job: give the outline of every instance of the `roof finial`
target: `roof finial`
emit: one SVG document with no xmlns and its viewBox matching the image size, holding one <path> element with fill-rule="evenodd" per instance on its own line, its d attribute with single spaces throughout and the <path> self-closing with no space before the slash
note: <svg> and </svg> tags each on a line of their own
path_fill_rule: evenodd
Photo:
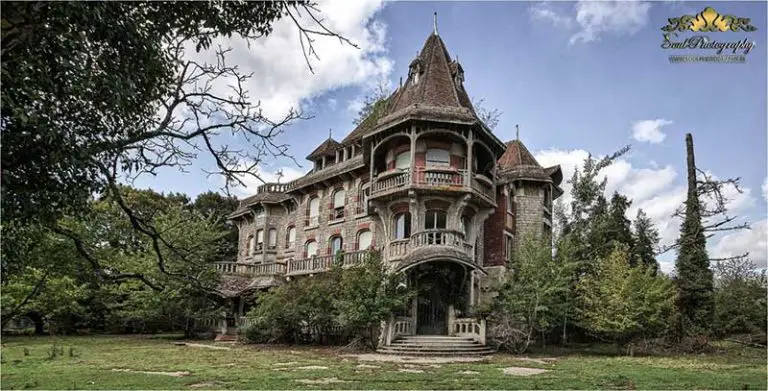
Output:
<svg viewBox="0 0 768 391">
<path fill-rule="evenodd" d="M 516 138 L 519 142 L 519 124 L 516 124 Z"/>
<path fill-rule="evenodd" d="M 438 34 L 437 23 L 437 12 L 434 12 L 434 32 L 433 30 L 434 35 L 440 35 Z"/>
<path fill-rule="evenodd" d="M 332 139 L 332 128 L 329 128 L 329 136 L 328 138 L 329 140 Z"/>
</svg>

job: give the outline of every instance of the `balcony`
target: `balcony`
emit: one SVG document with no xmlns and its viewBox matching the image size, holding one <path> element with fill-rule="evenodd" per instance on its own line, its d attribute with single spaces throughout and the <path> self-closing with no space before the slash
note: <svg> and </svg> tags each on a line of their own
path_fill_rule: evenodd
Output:
<svg viewBox="0 0 768 391">
<path fill-rule="evenodd" d="M 441 190 L 471 192 L 491 204 L 495 204 L 495 195 L 492 181 L 484 176 L 475 174 L 468 170 L 437 167 L 416 167 L 412 175 L 410 171 L 392 170 L 379 174 L 373 181 L 371 188 L 371 198 L 383 197 L 397 193 L 401 191 L 410 189 Z"/>
<path fill-rule="evenodd" d="M 279 275 L 292 276 L 319 273 L 330 270 L 336 258 L 335 254 L 325 256 L 316 256 L 309 258 L 294 260 L 288 260 L 287 263 L 278 263 L 274 262 L 259 264 L 247 264 L 232 262 L 218 262 L 214 263 L 215 269 L 222 274 L 247 276 L 248 277 L 272 276 Z M 361 263 L 368 251 L 366 250 L 351 252 L 341 254 L 341 267 L 347 267 Z"/>
<path fill-rule="evenodd" d="M 309 274 L 313 274 L 330 270 L 337 258 L 337 255 L 327 255 L 323 256 L 315 256 L 308 258 L 288 261 L 287 266 L 286 276 L 292 276 Z M 341 267 L 347 267 L 361 263 L 367 253 L 367 250 L 359 250 L 361 251 L 350 252 L 341 254 Z"/>
<path fill-rule="evenodd" d="M 285 264 L 279 263 L 248 264 L 244 264 L 233 262 L 216 262 L 214 264 L 215 268 L 219 273 L 239 275 L 251 277 L 262 276 L 271 276 L 285 273 Z"/>
<path fill-rule="evenodd" d="M 431 229 L 418 232 L 411 235 L 409 239 L 395 240 L 390 242 L 387 248 L 386 256 L 388 261 L 398 260 L 406 257 L 423 248 L 431 248 L 440 253 L 446 253 L 446 255 L 452 255 L 449 253 L 458 253 L 470 260 L 474 263 L 474 248 L 472 244 L 466 242 L 464 234 L 459 231 L 440 229 Z M 448 250 L 448 252 L 442 251 L 439 249 Z"/>
</svg>

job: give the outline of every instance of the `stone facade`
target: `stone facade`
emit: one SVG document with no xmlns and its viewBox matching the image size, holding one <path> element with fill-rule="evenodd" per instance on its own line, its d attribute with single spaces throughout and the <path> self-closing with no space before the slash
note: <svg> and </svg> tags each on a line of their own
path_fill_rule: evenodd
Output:
<svg viewBox="0 0 768 391">
<path fill-rule="evenodd" d="M 230 217 L 239 229 L 239 250 L 237 262 L 216 265 L 225 275 L 264 281 L 260 284 L 230 284 L 231 297 L 237 297 L 235 286 L 241 287 L 241 292 L 277 285 L 287 280 L 328 270 L 331 258 L 342 252 L 344 265 L 356 263 L 362 250 L 378 250 L 391 271 L 407 275 L 409 284 L 437 286 L 435 270 L 443 270 L 456 287 L 449 284 L 429 298 L 421 296 L 410 305 L 407 316 L 386 323 L 384 333 L 388 342 L 402 332 L 454 333 L 458 330 L 484 330 L 484 324 L 473 327 L 475 321 L 467 317 L 476 305 L 488 300 L 493 286 L 504 278 L 511 253 L 521 236 L 542 234 L 551 226 L 551 201 L 561 193 L 558 186 L 563 177 L 558 166 L 546 168 L 540 166 L 519 140 L 503 143 L 478 119 L 463 87 L 464 73 L 458 62 L 451 60 L 442 40 L 433 33 L 412 65 L 408 80 L 385 101 L 376 117 L 369 117 L 340 142 L 328 138 L 307 157 L 314 165 L 313 171 L 287 184 L 267 184 L 260 187 L 256 195 L 246 198 Z M 467 299 L 453 302 L 444 301 L 450 293 Z"/>
</svg>

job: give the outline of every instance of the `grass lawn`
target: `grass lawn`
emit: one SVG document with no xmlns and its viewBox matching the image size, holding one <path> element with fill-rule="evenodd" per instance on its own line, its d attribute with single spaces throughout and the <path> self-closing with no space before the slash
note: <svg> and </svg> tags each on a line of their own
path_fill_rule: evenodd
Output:
<svg viewBox="0 0 768 391">
<path fill-rule="evenodd" d="M 588 350 L 564 352 L 556 355 L 540 353 L 526 356 L 537 360 L 501 354 L 489 357 L 485 362 L 424 364 L 358 361 L 356 357 L 344 356 L 335 348 L 244 346 L 220 344 L 214 346 L 229 346 L 228 351 L 189 346 L 178 346 L 166 339 L 131 336 L 91 336 L 87 337 L 9 337 L 3 339 L 1 389 L 558 389 L 571 388 L 652 389 L 741 389 L 745 386 L 758 390 L 766 390 L 766 350 L 730 345 L 717 354 L 652 357 L 615 357 Z M 527 376 L 512 376 L 503 374 L 503 367 L 545 368 L 548 372 Z M 54 343 L 63 350 L 63 355 L 49 358 Z M 161 372 L 179 372 L 176 377 L 160 373 L 141 373 L 136 371 Z M 213 344 L 209 341 L 197 341 L 202 344 Z"/>
</svg>

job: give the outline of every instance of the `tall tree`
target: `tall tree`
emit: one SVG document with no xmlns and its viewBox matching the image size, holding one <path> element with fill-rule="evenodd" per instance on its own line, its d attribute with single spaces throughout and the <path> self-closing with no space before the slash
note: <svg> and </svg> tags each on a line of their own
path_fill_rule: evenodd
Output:
<svg viewBox="0 0 768 391">
<path fill-rule="evenodd" d="M 227 188 L 242 183 L 242 175 L 259 178 L 255 168 L 266 158 L 288 155 L 288 148 L 277 140 L 285 125 L 306 116 L 292 109 L 279 118 L 267 118 L 246 87 L 250 76 L 228 62 L 230 48 L 215 48 L 215 60 L 204 62 L 193 59 L 195 52 L 211 48 L 215 39 L 238 36 L 250 42 L 270 34 L 275 21 L 286 17 L 295 23 L 308 66 L 310 56 L 316 56 L 313 43 L 318 36 L 332 37 L 353 44 L 324 26 L 315 6 L 304 1 L 252 2 L 216 1 L 196 2 L 11 2 L 4 4 L 2 16 L 2 89 L 0 93 L 0 130 L 2 137 L 2 212 L 4 223 L 13 220 L 25 224 L 38 224 L 70 239 L 100 278 L 115 281 L 144 277 L 138 272 L 103 274 L 104 268 L 74 232 L 59 224 L 61 217 L 87 215 L 92 194 L 108 194 L 122 209 L 133 230 L 152 241 L 159 270 L 166 270 L 162 253 L 166 249 L 183 255 L 183 249 L 172 249 L 152 221 L 133 211 L 120 192 L 122 180 L 146 174 L 155 175 L 165 167 L 182 168 L 191 164 L 201 151 L 211 156 Z M 232 134 L 231 145 L 217 137 L 221 133 Z M 3 223 L 3 236 L 16 237 L 7 231 Z"/>
<path fill-rule="evenodd" d="M 204 216 L 212 220 L 217 227 L 223 231 L 227 231 L 227 235 L 220 240 L 217 247 L 214 260 L 221 261 L 235 260 L 237 255 L 238 237 L 238 230 L 228 219 L 228 215 L 237 209 L 239 202 L 235 196 L 225 196 L 218 193 L 210 191 L 197 196 L 191 205 L 193 209 L 199 212 Z"/>
<path fill-rule="evenodd" d="M 714 314 L 713 285 L 713 276 L 706 248 L 706 240 L 702 223 L 701 208 L 697 186 L 696 169 L 692 136 L 689 132 L 686 137 L 687 179 L 688 184 L 687 197 L 685 203 L 685 215 L 680 234 L 678 254 L 675 267 L 677 274 L 676 282 L 679 290 L 677 305 L 679 311 L 688 326 L 699 332 L 706 332 L 710 330 Z"/>
<path fill-rule="evenodd" d="M 659 266 L 655 256 L 655 252 L 659 242 L 659 236 L 658 231 L 653 227 L 653 222 L 645 213 L 642 209 L 639 209 L 634 222 L 633 238 L 634 246 L 632 250 L 633 256 L 631 262 L 634 266 L 639 264 L 652 269 L 654 273 L 658 271 Z"/>
</svg>

